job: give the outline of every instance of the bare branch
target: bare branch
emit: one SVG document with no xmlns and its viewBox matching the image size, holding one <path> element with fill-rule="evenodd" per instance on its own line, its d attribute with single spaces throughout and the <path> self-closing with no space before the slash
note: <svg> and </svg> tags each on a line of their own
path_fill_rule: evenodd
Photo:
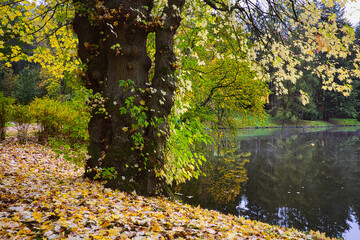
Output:
<svg viewBox="0 0 360 240">
<path fill-rule="evenodd" d="M 16 1 L 12 1 L 14 2 L 10 1 L 6 3 L 0 3 L 0 7 L 3 7 L 12 5 L 17 4 L 25 1 L 23 0 L 20 0 Z"/>
<path fill-rule="evenodd" d="M 37 44 L 43 41 L 48 38 L 54 34 L 56 34 L 57 31 L 62 28 L 62 27 L 71 25 L 71 23 L 72 22 L 68 21 L 54 29 L 49 33 L 44 36 L 46 37 L 44 37 L 35 43 Z"/>
<path fill-rule="evenodd" d="M 245 11 L 245 9 L 238 4 L 239 2 L 240 1 L 235 2 L 237 3 L 235 4 L 229 8 L 228 6 L 221 2 L 214 0 L 205 0 L 203 1 L 215 10 L 230 12 L 235 11 L 233 10 Z"/>
<path fill-rule="evenodd" d="M 200 104 L 200 107 L 204 107 L 211 99 L 213 95 L 214 94 L 216 89 L 222 88 L 226 88 L 235 83 L 236 82 L 236 78 L 232 81 L 230 83 L 226 84 L 225 85 L 221 84 L 221 81 L 225 79 L 227 77 L 227 73 L 225 73 L 225 74 L 219 81 L 216 86 L 215 86 L 211 89 L 209 94 L 207 98 Z"/>
</svg>

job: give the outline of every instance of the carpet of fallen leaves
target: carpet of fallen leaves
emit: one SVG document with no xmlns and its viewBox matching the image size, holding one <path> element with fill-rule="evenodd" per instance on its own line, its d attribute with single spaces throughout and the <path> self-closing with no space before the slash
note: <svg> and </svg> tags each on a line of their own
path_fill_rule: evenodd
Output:
<svg viewBox="0 0 360 240">
<path fill-rule="evenodd" d="M 216 212 L 194 207 L 175 201 L 170 201 L 165 198 L 148 198 L 104 188 L 100 183 L 95 183 L 82 178 L 83 171 L 55 155 L 50 149 L 36 143 L 32 142 L 21 145 L 10 139 L 0 143 L 0 239 L 327 239 L 324 235 L 318 232 L 304 233 L 294 229 L 287 229 Z"/>
</svg>

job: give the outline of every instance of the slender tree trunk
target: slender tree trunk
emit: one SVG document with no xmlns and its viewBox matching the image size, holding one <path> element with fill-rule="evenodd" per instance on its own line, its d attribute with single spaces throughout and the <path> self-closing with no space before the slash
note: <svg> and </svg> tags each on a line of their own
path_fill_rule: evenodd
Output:
<svg viewBox="0 0 360 240">
<path fill-rule="evenodd" d="M 173 38 L 180 21 L 179 14 L 174 12 L 174 8 L 181 9 L 185 0 L 170 0 L 163 10 L 164 14 L 162 22 L 150 18 L 150 14 L 153 4 L 153 0 L 117 0 L 100 2 L 94 1 L 81 0 L 75 2 L 76 14 L 73 25 L 79 40 L 79 55 L 81 59 L 87 66 L 83 79 L 87 87 L 102 96 L 102 100 L 94 110 L 89 124 L 90 144 L 88 149 L 90 157 L 87 161 L 85 176 L 94 179 L 98 173 L 98 169 L 114 169 L 117 173 L 116 178 L 107 179 L 107 186 L 128 191 L 136 190 L 139 194 L 152 195 L 162 192 L 165 186 L 163 178 L 156 173 L 164 167 L 164 150 L 168 133 L 167 118 L 174 103 L 174 91 L 176 87 L 176 82 L 174 78 L 175 64 L 175 57 L 173 51 Z M 151 61 L 146 52 L 146 45 L 148 34 L 151 30 L 156 32 L 156 49 L 155 72 L 153 79 L 149 81 L 149 71 L 151 67 Z M 134 86 L 128 87 L 119 84 L 128 80 L 134 81 Z"/>
</svg>

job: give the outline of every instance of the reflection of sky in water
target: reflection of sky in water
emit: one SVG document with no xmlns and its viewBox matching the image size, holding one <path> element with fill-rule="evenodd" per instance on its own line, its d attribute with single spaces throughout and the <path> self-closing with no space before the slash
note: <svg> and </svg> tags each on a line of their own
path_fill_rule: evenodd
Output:
<svg viewBox="0 0 360 240">
<path fill-rule="evenodd" d="M 350 230 L 344 233 L 343 236 L 344 240 L 359 240 L 360 238 L 360 226 L 356 223 L 355 218 L 352 214 L 351 217 L 351 221 L 348 221 L 349 227 L 350 225 Z"/>
<path fill-rule="evenodd" d="M 288 208 L 286 207 L 280 207 L 282 208 L 278 208 L 277 217 L 278 215 L 279 221 L 278 219 L 278 224 L 282 226 L 286 226 L 287 224 L 287 216 Z M 247 207 L 248 203 L 247 197 L 243 195 L 241 201 L 237 207 L 236 208 L 239 213 L 240 216 L 242 216 L 242 212 L 247 211 L 250 209 Z"/>
<path fill-rule="evenodd" d="M 350 228 L 349 230 L 345 232 L 342 236 L 344 240 L 360 240 L 360 227 L 357 223 L 353 214 L 350 217 L 351 221 L 348 220 L 347 223 L 349 224 Z M 287 218 L 288 218 L 287 214 L 289 209 L 286 207 L 281 207 L 278 209 L 277 216 L 279 217 L 278 222 L 279 225 L 283 226 L 287 226 Z M 248 205 L 248 201 L 245 195 L 241 196 L 241 200 L 236 208 L 238 212 L 240 217 L 242 217 L 242 213 L 249 210 Z"/>
<path fill-rule="evenodd" d="M 246 196 L 242 196 L 242 200 L 241 201 L 237 207 L 237 209 L 240 213 L 240 210 L 249 210 L 247 207 L 248 202 Z"/>
</svg>

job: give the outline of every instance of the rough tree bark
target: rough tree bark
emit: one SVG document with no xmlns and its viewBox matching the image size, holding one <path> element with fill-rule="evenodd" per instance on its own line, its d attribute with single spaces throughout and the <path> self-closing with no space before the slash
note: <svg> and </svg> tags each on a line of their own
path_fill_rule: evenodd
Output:
<svg viewBox="0 0 360 240">
<path fill-rule="evenodd" d="M 156 173 L 164 167 L 164 150 L 168 133 L 167 118 L 174 103 L 174 93 L 177 84 L 174 77 L 175 65 L 175 56 L 173 52 L 174 36 L 181 20 L 179 13 L 184 4 L 185 0 L 169 0 L 160 17 L 152 18 L 150 13 L 154 5 L 154 0 L 117 0 L 99 1 L 79 0 L 74 2 L 76 9 L 76 14 L 73 24 L 74 29 L 79 41 L 78 52 L 82 61 L 87 66 L 83 77 L 86 87 L 102 95 L 106 114 L 94 109 L 89 125 L 90 143 L 88 150 L 90 157 L 87 161 L 85 176 L 93 179 L 96 175 L 98 167 L 104 169 L 113 167 L 117 172 L 117 178 L 107 180 L 108 187 L 131 191 L 136 190 L 138 194 L 153 195 L 162 192 L 165 188 L 164 179 Z M 146 52 L 146 44 L 149 32 L 155 32 L 156 39 L 155 72 L 153 79 L 149 79 L 149 73 L 152 63 Z M 129 111 L 126 101 L 133 98 L 133 103 L 129 107 L 139 107 L 146 118 L 147 123 L 155 122 L 157 124 L 139 124 L 139 117 Z M 134 82 L 133 91 L 120 85 L 120 81 L 129 79 Z M 140 137 L 141 144 L 134 142 L 134 136 Z M 119 108 L 128 108 L 127 113 L 120 113 Z"/>
</svg>

